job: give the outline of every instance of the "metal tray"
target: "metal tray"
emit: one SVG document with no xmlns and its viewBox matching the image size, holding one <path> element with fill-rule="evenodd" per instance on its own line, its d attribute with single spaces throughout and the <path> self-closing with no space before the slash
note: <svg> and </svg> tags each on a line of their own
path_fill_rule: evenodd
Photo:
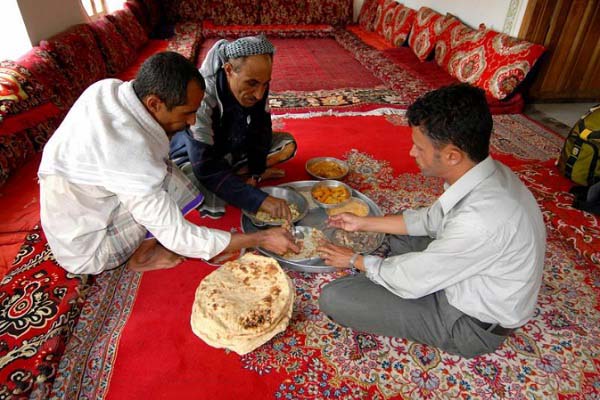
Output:
<svg viewBox="0 0 600 400">
<path fill-rule="evenodd" d="M 307 199 L 308 203 L 308 211 L 304 217 L 295 224 L 298 226 L 308 226 L 323 229 L 328 216 L 323 208 L 319 207 L 313 200 L 310 191 L 313 185 L 319 181 L 313 180 L 308 181 L 299 181 L 287 183 L 279 186 L 293 188 Z M 259 248 L 257 250 L 263 254 L 277 259 L 281 266 L 297 271 L 313 273 L 330 272 L 340 270 L 337 268 L 325 265 L 321 258 L 316 258 L 303 261 L 298 261 L 286 260 L 263 249 Z M 359 198 L 369 205 L 369 215 L 380 216 L 383 214 L 377 205 L 369 198 L 360 192 L 353 189 L 352 196 Z M 242 214 L 241 221 L 241 227 L 243 232 L 250 233 L 263 229 L 254 225 L 248 216 Z M 383 242 L 384 236 L 382 233 L 379 245 Z"/>
</svg>

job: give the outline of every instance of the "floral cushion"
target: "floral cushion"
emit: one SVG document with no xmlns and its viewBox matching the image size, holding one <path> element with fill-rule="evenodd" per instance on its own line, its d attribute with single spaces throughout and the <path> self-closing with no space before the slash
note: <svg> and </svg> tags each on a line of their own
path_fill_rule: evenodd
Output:
<svg viewBox="0 0 600 400">
<path fill-rule="evenodd" d="M 353 0 L 308 0 L 309 6 L 309 24 L 328 24 L 334 26 L 344 26 L 352 22 L 353 10 Z"/>
<path fill-rule="evenodd" d="M 437 20 L 446 17 L 427 7 L 421 7 L 416 14 L 415 20 L 413 23 L 409 39 L 409 45 L 417 57 L 422 61 L 426 60 L 434 49 L 436 41 L 434 26 Z"/>
<path fill-rule="evenodd" d="M 41 40 L 40 47 L 44 50 L 50 53 L 67 76 L 70 86 L 77 96 L 91 84 L 107 76 L 106 66 L 101 52 L 89 24 L 79 24 L 72 27 L 48 40 Z"/>
<path fill-rule="evenodd" d="M 268 5 L 260 7 L 259 22 L 261 24 L 273 25 L 274 24 L 293 24 L 298 25 L 310 23 L 311 12 L 309 9 L 310 4 L 308 0 L 296 0 L 293 2 L 286 0 L 269 0 Z"/>
<path fill-rule="evenodd" d="M 144 4 L 147 11 L 147 20 L 149 24 L 150 31 L 160 23 L 161 17 L 163 14 L 162 8 L 160 2 L 156 0 L 140 0 Z"/>
<path fill-rule="evenodd" d="M 210 12 L 212 6 L 210 1 L 202 0 L 180 0 L 174 3 L 172 1 L 169 6 L 165 7 L 166 17 L 169 22 L 187 21 L 194 21 L 199 22 L 211 17 Z"/>
<path fill-rule="evenodd" d="M 0 125 L 0 135 L 10 135 L 34 127 L 50 118 L 53 118 L 64 114 L 54 103 L 47 102 L 36 107 L 8 117 L 3 119 Z"/>
<path fill-rule="evenodd" d="M 395 3 L 395 0 L 378 0 L 378 5 L 376 11 L 375 18 L 372 26 L 369 26 L 368 29 L 378 33 L 382 31 L 383 20 L 384 14 L 387 8 Z"/>
<path fill-rule="evenodd" d="M 12 135 L 4 135 L 0 136 L 0 185 L 2 185 L 14 171 L 21 167 L 26 162 L 28 158 L 34 154 L 34 147 L 25 132 L 20 132 Z"/>
<path fill-rule="evenodd" d="M 413 24 L 416 17 L 416 11 L 408 7 L 402 6 L 397 9 L 397 10 L 394 16 L 393 21 L 393 26 L 391 38 L 389 40 L 391 44 L 397 47 L 404 45 L 411 29 Z"/>
<path fill-rule="evenodd" d="M 361 8 L 358 18 L 358 23 L 363 29 L 372 31 L 375 20 L 377 9 L 379 4 L 377 0 L 365 0 Z"/>
<path fill-rule="evenodd" d="M 169 40 L 167 48 L 168 51 L 174 51 L 179 53 L 186 57 L 190 61 L 195 62 L 198 50 L 201 40 L 202 24 L 198 22 L 180 22 L 175 27 L 175 33 L 173 38 Z"/>
<path fill-rule="evenodd" d="M 133 49 L 138 50 L 148 41 L 148 37 L 142 26 L 131 11 L 127 9 L 121 9 L 105 17 L 113 23 L 121 35 Z"/>
<path fill-rule="evenodd" d="M 209 9 L 210 17 L 216 25 L 252 25 L 260 23 L 261 0 L 210 0 L 211 7 Z"/>
<path fill-rule="evenodd" d="M 49 94 L 44 87 L 31 73 L 28 69 L 13 61 L 0 61 L 0 128 L 4 118 L 8 116 L 18 114 L 36 107 L 50 100 Z"/>
<path fill-rule="evenodd" d="M 467 82 L 483 89 L 490 95 L 497 99 L 503 99 L 510 95 L 522 81 L 545 50 L 543 46 L 514 38 L 488 29 L 482 42 L 465 42 L 457 47 L 450 56 L 448 65 L 450 74 L 462 82 Z"/>
<path fill-rule="evenodd" d="M 140 24 L 148 35 L 151 32 L 152 28 L 149 19 L 148 11 L 144 3 L 140 0 L 128 0 L 124 4 L 124 8 L 132 12 Z"/>
<path fill-rule="evenodd" d="M 383 10 L 383 12 L 380 25 L 377 28 L 376 32 L 382 36 L 387 40 L 391 42 L 392 33 L 393 29 L 393 22 L 394 16 L 397 11 L 399 7 L 404 7 L 395 1 L 391 1 L 386 4 Z"/>
<path fill-rule="evenodd" d="M 38 47 L 34 47 L 15 62 L 29 70 L 38 81 L 42 83 L 50 98 L 53 103 L 63 110 L 68 110 L 79 95 L 79 91 L 71 85 L 65 71 L 64 72 L 50 53 Z"/>
<path fill-rule="evenodd" d="M 451 54 L 455 48 L 464 43 L 469 42 L 473 44 L 482 42 L 486 33 L 485 25 L 481 24 L 478 30 L 469 27 L 458 20 L 453 20 L 445 30 L 438 35 L 438 39 L 435 46 L 435 57 L 436 63 L 447 71 L 449 71 L 448 62 Z"/>
<path fill-rule="evenodd" d="M 129 46 L 127 41 L 121 36 L 112 22 L 104 16 L 90 24 L 95 35 L 98 41 L 99 46 L 106 61 L 106 65 L 108 74 L 113 76 L 127 67 L 131 60 L 135 58 L 135 50 Z"/>
</svg>

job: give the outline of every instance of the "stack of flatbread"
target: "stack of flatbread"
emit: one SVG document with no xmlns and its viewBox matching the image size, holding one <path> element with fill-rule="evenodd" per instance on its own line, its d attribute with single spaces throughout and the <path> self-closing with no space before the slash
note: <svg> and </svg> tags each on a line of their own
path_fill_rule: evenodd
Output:
<svg viewBox="0 0 600 400">
<path fill-rule="evenodd" d="M 197 288 L 191 316 L 191 325 L 193 332 L 208 344 L 217 348 L 227 348 L 241 355 L 245 354 L 255 349 L 286 329 L 292 315 L 295 293 L 295 288 L 288 276 L 274 259 L 247 253 L 240 260 L 228 262 L 207 276 Z"/>
</svg>

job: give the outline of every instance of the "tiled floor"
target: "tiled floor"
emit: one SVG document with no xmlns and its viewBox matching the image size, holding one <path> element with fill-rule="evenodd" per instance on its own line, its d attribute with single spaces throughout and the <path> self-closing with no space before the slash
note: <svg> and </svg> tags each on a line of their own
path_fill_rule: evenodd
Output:
<svg viewBox="0 0 600 400">
<path fill-rule="evenodd" d="M 566 136 L 571 128 L 579 118 L 597 103 L 538 103 L 526 105 L 525 114 L 534 119 L 539 121 L 550 128 L 563 135 Z"/>
</svg>

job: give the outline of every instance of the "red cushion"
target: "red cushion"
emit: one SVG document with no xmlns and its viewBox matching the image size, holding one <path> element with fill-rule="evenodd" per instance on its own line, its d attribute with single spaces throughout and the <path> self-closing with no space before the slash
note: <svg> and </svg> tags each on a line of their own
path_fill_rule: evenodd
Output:
<svg viewBox="0 0 600 400">
<path fill-rule="evenodd" d="M 445 18 L 446 17 L 427 7 L 421 7 L 418 11 L 409 36 L 409 45 L 415 54 L 421 61 L 425 61 L 434 50 L 436 39 L 434 28 L 436 21 L 441 18 Z"/>
<path fill-rule="evenodd" d="M 40 41 L 40 47 L 51 54 L 55 58 L 61 69 L 66 74 L 69 81 L 69 86 L 75 91 L 76 97 L 91 84 L 106 77 L 107 73 L 104 59 L 91 28 L 88 24 L 80 24 L 71 27 L 65 31 L 47 40 Z"/>
<path fill-rule="evenodd" d="M 24 112 L 5 118 L 0 124 L 0 135 L 10 135 L 23 130 L 31 128 L 46 120 L 57 116 L 61 114 L 61 111 L 55 104 L 48 102 L 39 106 Z"/>
<path fill-rule="evenodd" d="M 310 19 L 309 4 L 308 0 L 296 0 L 292 2 L 285 0 L 269 0 L 269 6 L 264 7 L 260 7 L 259 15 L 256 23 L 264 25 L 286 24 L 295 25 L 310 24 Z M 245 24 L 253 24 L 250 15 L 247 22 L 242 22 Z M 221 24 L 217 23 L 217 25 L 225 25 Z"/>
<path fill-rule="evenodd" d="M 363 29 L 368 30 L 373 30 L 373 26 L 375 21 L 376 14 L 378 5 L 379 5 L 378 0 L 365 0 L 361 8 L 358 19 L 358 23 Z"/>
<path fill-rule="evenodd" d="M 413 24 L 416 17 L 416 11 L 408 7 L 403 6 L 397 8 L 393 21 L 393 25 L 392 36 L 390 41 L 393 46 L 400 47 L 405 43 Z"/>
<path fill-rule="evenodd" d="M 458 46 L 466 42 L 479 43 L 484 39 L 486 32 L 485 25 L 481 24 L 478 31 L 469 27 L 458 20 L 454 20 L 438 37 L 435 47 L 435 57 L 436 63 L 447 71 L 449 71 L 448 63 L 450 56 Z"/>
<path fill-rule="evenodd" d="M 166 50 L 168 44 L 168 40 L 158 40 L 152 39 L 147 42 L 146 46 L 143 47 L 139 53 L 136 58 L 127 68 L 116 75 L 116 78 L 124 81 L 128 81 L 134 79 L 142 63 L 148 58 L 154 54 Z"/>
<path fill-rule="evenodd" d="M 0 124 L 4 118 L 12 115 L 16 115 L 47 102 L 49 99 L 48 93 L 40 82 L 32 76 L 32 73 L 26 68 L 13 61 L 6 60 L 0 62 Z"/>
<path fill-rule="evenodd" d="M 124 7 L 132 12 L 140 24 L 148 35 L 151 32 L 153 28 L 150 23 L 149 18 L 148 11 L 144 3 L 140 0 L 127 0 L 124 5 Z"/>
<path fill-rule="evenodd" d="M 13 174 L 20 169 L 34 153 L 34 147 L 27 135 L 27 132 L 21 132 L 11 135 L 6 135 L 0 136 L 0 186 Z"/>
<path fill-rule="evenodd" d="M 388 42 L 380 35 L 376 33 L 365 30 L 361 27 L 357 25 L 346 26 L 346 30 L 350 31 L 355 35 L 364 43 L 378 50 L 384 50 L 389 49 L 395 47 Z"/>
<path fill-rule="evenodd" d="M 397 9 L 400 5 L 394 0 L 392 0 L 388 2 L 387 1 L 382 11 L 382 15 L 381 20 L 379 24 L 376 28 L 376 32 L 391 42 L 391 39 L 393 27 L 393 18 L 395 13 Z"/>
<path fill-rule="evenodd" d="M 107 70 L 108 74 L 112 76 L 126 68 L 135 56 L 135 49 L 129 46 L 127 41 L 119 33 L 117 29 L 111 21 L 105 17 L 102 17 L 90 24 L 91 27 L 98 41 L 99 46 L 106 61 Z"/>
<path fill-rule="evenodd" d="M 386 8 L 389 5 L 396 0 L 378 0 L 378 5 L 376 11 L 375 18 L 373 24 L 367 27 L 367 30 L 373 31 L 377 33 L 377 32 L 381 31 L 382 27 L 383 19 L 383 15 Z"/>
<path fill-rule="evenodd" d="M 63 110 L 67 110 L 73 103 L 79 95 L 78 90 L 74 89 L 67 76 L 50 53 L 36 46 L 29 51 L 17 60 L 18 64 L 23 66 L 29 70 L 36 79 L 42 83 L 53 103 Z"/>
<path fill-rule="evenodd" d="M 128 9 L 121 9 L 123 10 L 118 10 L 113 13 L 106 16 L 106 18 L 114 24 L 119 32 L 133 49 L 138 50 L 148 41 L 148 37 L 142 26 L 138 21 L 132 12 Z"/>
<path fill-rule="evenodd" d="M 503 99 L 510 95 L 522 81 L 545 50 L 543 46 L 513 38 L 505 34 L 489 30 L 485 35 L 483 42 L 479 43 L 466 42 L 456 48 L 451 54 L 448 65 L 451 74 L 462 82 L 468 82 L 485 90 L 491 96 L 498 99 Z"/>
</svg>

